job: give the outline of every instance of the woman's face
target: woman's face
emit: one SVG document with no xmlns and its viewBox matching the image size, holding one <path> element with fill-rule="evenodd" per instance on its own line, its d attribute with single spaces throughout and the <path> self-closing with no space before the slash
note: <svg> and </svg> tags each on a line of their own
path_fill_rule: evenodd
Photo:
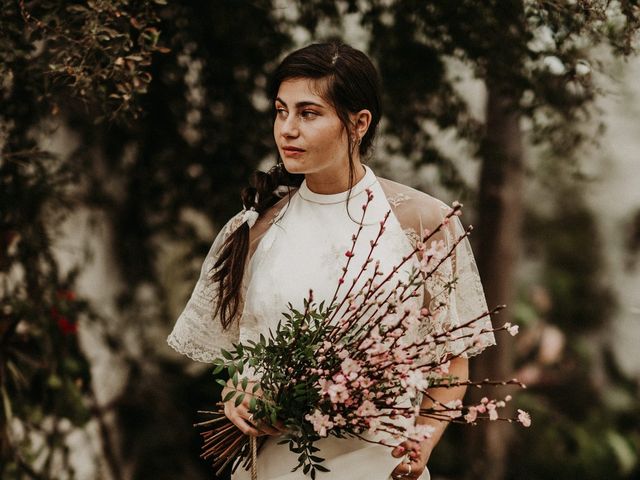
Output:
<svg viewBox="0 0 640 480">
<path fill-rule="evenodd" d="M 274 138 L 287 171 L 294 174 L 308 174 L 332 177 L 342 176 L 349 166 L 347 134 L 334 108 L 315 92 L 319 91 L 319 80 L 303 78 L 285 80 L 281 83 L 275 103 L 276 117 L 274 124 Z"/>
</svg>

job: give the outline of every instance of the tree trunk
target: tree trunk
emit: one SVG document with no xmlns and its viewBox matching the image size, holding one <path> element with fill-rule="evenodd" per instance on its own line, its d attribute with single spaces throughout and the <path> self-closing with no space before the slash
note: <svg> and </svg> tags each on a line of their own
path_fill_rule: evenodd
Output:
<svg viewBox="0 0 640 480">
<path fill-rule="evenodd" d="M 520 115 L 512 106 L 516 103 L 515 94 L 505 94 L 496 83 L 487 81 L 488 92 L 486 122 L 486 135 L 480 150 L 482 161 L 479 190 L 477 230 L 474 235 L 476 243 L 474 249 L 489 308 L 505 303 L 508 307 L 493 318 L 494 327 L 501 325 L 511 318 L 515 304 L 516 291 L 515 274 L 520 243 L 524 168 L 522 134 L 519 123 Z M 514 425 L 504 422 L 483 422 L 470 432 L 470 457 L 474 460 L 469 472 L 469 478 L 488 480 L 500 480 L 505 478 L 509 440 Z M 487 378 L 508 380 L 513 377 L 513 344 L 508 337 L 496 334 L 498 346 L 487 349 L 483 354 L 470 362 L 472 378 L 478 380 Z M 477 401 L 483 396 L 500 398 L 508 394 L 506 389 L 475 389 L 469 393 L 469 401 Z M 501 412 L 501 416 L 510 415 L 510 411 L 506 409 Z"/>
</svg>

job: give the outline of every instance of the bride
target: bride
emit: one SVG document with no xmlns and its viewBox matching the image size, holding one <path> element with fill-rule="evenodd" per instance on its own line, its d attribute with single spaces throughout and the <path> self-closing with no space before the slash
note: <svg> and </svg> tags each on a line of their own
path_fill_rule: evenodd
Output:
<svg viewBox="0 0 640 480">
<path fill-rule="evenodd" d="M 449 207 L 435 198 L 411 188 L 376 176 L 363 162 L 370 150 L 381 113 L 378 75 L 370 59 L 361 51 L 340 43 L 313 44 L 289 54 L 274 71 L 269 91 L 274 111 L 273 132 L 279 155 L 278 164 L 268 172 L 255 172 L 251 186 L 242 191 L 243 210 L 227 222 L 213 242 L 192 295 L 167 340 L 173 348 L 195 360 L 210 362 L 233 343 L 254 339 L 274 327 L 290 301 L 298 309 L 311 288 L 316 301 L 330 300 L 343 266 L 344 251 L 348 251 L 368 189 L 374 194 L 363 230 L 362 252 L 356 248 L 354 260 L 367 258 L 369 238 L 374 238 L 383 215 L 391 210 L 385 233 L 375 256 L 390 268 L 412 249 L 424 228 L 434 229 L 446 215 Z M 418 422 L 435 426 L 433 436 L 420 444 L 395 441 L 395 449 L 357 439 L 322 438 L 317 444 L 330 472 L 319 474 L 324 479 L 429 479 L 427 463 L 448 423 L 419 417 Z M 469 242 L 465 238 L 423 291 L 419 301 L 433 309 L 431 294 L 456 277 L 456 288 L 449 294 L 441 315 L 435 316 L 442 325 L 423 325 L 422 334 L 475 317 L 486 310 L 486 302 Z M 225 414 L 244 434 L 269 436 L 257 459 L 260 480 L 290 480 L 306 478 L 301 469 L 291 473 L 298 457 L 278 442 L 284 426 L 253 423 L 247 397 L 237 408 L 231 400 L 225 404 Z M 471 346 L 458 339 L 450 347 L 464 354 L 451 361 L 449 372 L 463 380 L 468 378 L 468 358 L 496 342 L 489 331 Z M 465 386 L 431 391 L 430 396 L 443 403 L 463 398 Z M 455 215 L 439 235 L 450 246 L 464 229 Z M 231 478 L 238 480 L 249 478 L 249 473 L 239 468 Z M 421 406 L 428 407 L 432 401 L 425 396 Z M 489 318 L 484 326 L 491 329 Z"/>
</svg>

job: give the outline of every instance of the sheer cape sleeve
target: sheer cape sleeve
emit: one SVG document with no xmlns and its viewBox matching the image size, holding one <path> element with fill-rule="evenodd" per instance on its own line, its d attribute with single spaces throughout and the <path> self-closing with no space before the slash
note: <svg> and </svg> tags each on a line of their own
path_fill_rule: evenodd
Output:
<svg viewBox="0 0 640 480">
<path fill-rule="evenodd" d="M 210 363 L 216 358 L 221 356 L 221 349 L 229 350 L 239 341 L 245 294 L 249 280 L 247 267 L 258 244 L 275 219 L 286 206 L 290 196 L 296 190 L 292 190 L 274 205 L 262 213 L 250 231 L 248 257 L 245 264 L 238 315 L 230 323 L 229 327 L 224 330 L 219 316 L 213 317 L 219 293 L 218 285 L 212 280 L 213 267 L 226 240 L 243 222 L 243 212 L 239 212 L 224 225 L 216 237 L 203 262 L 198 280 L 184 309 L 176 321 L 172 331 L 167 338 L 167 343 L 178 352 L 196 361 Z"/>
<path fill-rule="evenodd" d="M 487 305 L 481 281 L 469 240 L 465 237 L 455 248 L 452 254 L 425 283 L 424 296 L 424 305 L 432 311 L 433 319 L 432 325 L 423 325 L 419 330 L 419 336 L 450 329 L 466 323 L 488 311 Z M 393 212 L 414 247 L 424 229 L 435 230 L 451 209 L 443 202 L 427 194 L 407 186 L 382 178 L 378 178 Z M 479 354 L 487 347 L 496 344 L 491 321 L 488 315 L 468 326 L 455 330 L 449 350 L 466 358 Z M 442 230 L 433 236 L 432 240 L 443 240 L 448 250 L 453 247 L 457 239 L 463 235 L 465 230 L 458 216 L 452 216 Z"/>
<path fill-rule="evenodd" d="M 187 356 L 193 360 L 209 363 L 219 356 L 221 348 L 229 348 L 233 343 L 237 342 L 239 337 L 238 322 L 232 321 L 228 329 L 223 329 L 219 318 L 213 316 L 218 294 L 218 285 L 211 279 L 214 264 L 225 241 L 242 223 L 242 211 L 233 217 L 225 224 L 217 235 L 205 258 L 201 268 L 200 274 L 191 296 L 182 312 L 177 319 L 173 329 L 167 339 L 167 343 L 178 352 Z"/>
</svg>

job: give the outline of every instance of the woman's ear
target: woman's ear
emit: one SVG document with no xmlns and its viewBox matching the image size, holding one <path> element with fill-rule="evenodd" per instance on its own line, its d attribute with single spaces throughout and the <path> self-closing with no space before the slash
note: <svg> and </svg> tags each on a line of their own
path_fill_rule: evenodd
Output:
<svg viewBox="0 0 640 480">
<path fill-rule="evenodd" d="M 351 119 L 354 131 L 353 134 L 356 138 L 361 140 L 367 132 L 371 122 L 372 116 L 371 112 L 367 109 L 363 109 L 356 113 L 351 113 Z"/>
</svg>

